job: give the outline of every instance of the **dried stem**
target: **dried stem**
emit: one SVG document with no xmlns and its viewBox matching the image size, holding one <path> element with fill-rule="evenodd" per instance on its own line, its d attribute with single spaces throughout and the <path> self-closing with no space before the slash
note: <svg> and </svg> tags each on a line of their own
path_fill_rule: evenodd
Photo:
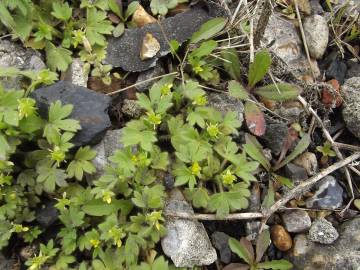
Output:
<svg viewBox="0 0 360 270">
<path fill-rule="evenodd" d="M 264 33 L 269 21 L 269 19 L 272 13 L 272 6 L 270 2 L 270 0 L 265 0 L 265 2 L 261 13 L 259 19 L 257 23 L 256 29 L 254 35 L 254 48 L 256 49 L 260 46 L 260 42 L 264 34 Z"/>
<path fill-rule="evenodd" d="M 287 195 L 280 199 L 275 203 L 268 209 L 262 212 L 265 218 L 264 224 L 268 218 L 288 202 L 294 198 L 298 195 L 301 194 L 311 188 L 315 184 L 323 178 L 338 169 L 343 167 L 360 158 L 360 151 L 350 156 L 333 164 L 314 176 L 305 181 L 301 183 L 290 191 Z"/>
<path fill-rule="evenodd" d="M 316 80 L 316 77 L 314 73 L 313 68 L 311 61 L 309 52 L 305 36 L 302 22 L 301 17 L 298 6 L 297 0 L 294 0 L 296 13 L 298 20 L 301 34 L 305 50 L 307 58 L 312 75 L 314 80 Z"/>
</svg>

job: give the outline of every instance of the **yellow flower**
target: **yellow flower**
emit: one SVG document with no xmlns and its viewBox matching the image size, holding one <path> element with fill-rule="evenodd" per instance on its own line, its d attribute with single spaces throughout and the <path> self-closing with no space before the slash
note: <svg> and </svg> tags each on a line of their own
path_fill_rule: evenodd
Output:
<svg viewBox="0 0 360 270">
<path fill-rule="evenodd" d="M 220 131 L 218 127 L 218 126 L 217 122 L 216 124 L 209 124 L 207 128 L 207 132 L 211 137 L 216 138 L 220 133 Z"/>
<path fill-rule="evenodd" d="M 65 153 L 64 151 L 59 148 L 61 147 L 55 146 L 53 150 L 50 150 L 51 154 L 50 153 L 51 160 L 55 161 L 58 166 L 59 166 L 62 161 L 64 161 L 65 157 Z"/>
<path fill-rule="evenodd" d="M 100 240 L 96 239 L 91 239 L 90 241 L 91 245 L 95 248 L 99 247 L 100 243 L 101 243 Z"/>
<path fill-rule="evenodd" d="M 147 112 L 147 116 L 148 114 L 147 120 L 155 126 L 160 124 L 161 122 L 161 115 L 159 114 L 157 114 L 153 112 Z"/>
<path fill-rule="evenodd" d="M 194 162 L 191 167 L 191 173 L 194 175 L 199 176 L 201 171 L 201 167 L 198 162 Z"/>
<path fill-rule="evenodd" d="M 236 176 L 232 174 L 232 173 L 229 169 L 227 170 L 226 171 L 226 172 L 222 174 L 222 180 L 224 184 L 228 185 L 232 185 L 236 179 Z"/>
<path fill-rule="evenodd" d="M 199 65 L 198 65 L 194 67 L 193 70 L 196 74 L 198 74 L 204 71 L 204 69 Z"/>
<path fill-rule="evenodd" d="M 171 83 L 166 83 L 161 89 L 161 95 L 164 96 L 168 95 L 171 91 L 171 89 L 173 86 L 173 84 Z"/>
<path fill-rule="evenodd" d="M 102 196 L 103 201 L 109 204 L 112 202 L 112 197 L 113 193 L 109 191 L 103 191 L 103 198 Z"/>
<path fill-rule="evenodd" d="M 199 96 L 195 98 L 193 102 L 194 106 L 195 105 L 203 106 L 207 104 L 207 100 L 206 96 Z"/>
</svg>

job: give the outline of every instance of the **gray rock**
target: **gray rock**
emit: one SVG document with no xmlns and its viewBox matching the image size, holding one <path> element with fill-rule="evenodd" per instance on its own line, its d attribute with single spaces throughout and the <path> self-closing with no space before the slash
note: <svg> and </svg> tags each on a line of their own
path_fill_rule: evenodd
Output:
<svg viewBox="0 0 360 270">
<path fill-rule="evenodd" d="M 137 79 L 136 84 L 140 84 L 134 87 L 138 90 L 138 91 L 143 92 L 149 89 L 156 81 L 143 82 L 152 78 L 165 74 L 165 71 L 163 67 L 158 63 L 155 67 L 140 73 Z"/>
<path fill-rule="evenodd" d="M 0 42 L 0 67 L 13 67 L 17 68 L 21 70 L 32 70 L 37 71 L 46 68 L 46 66 L 41 58 L 41 54 L 31 49 L 27 49 L 17 43 L 2 39 Z M 17 78 L 0 78 L 0 82 L 4 87 L 6 89 L 10 89 L 12 88 L 19 89 L 22 87 L 22 83 L 21 79 Z"/>
<path fill-rule="evenodd" d="M 37 89 L 32 93 L 32 97 L 36 100 L 39 111 L 42 117 L 47 118 L 50 104 L 58 100 L 60 100 L 64 106 L 64 104 L 73 104 L 73 109 L 70 118 L 80 121 L 81 129 L 71 141 L 77 146 L 95 144 L 100 141 L 111 124 L 107 111 L 111 101 L 110 97 L 105 95 L 88 89 L 84 87 L 74 85 L 69 82 L 63 81 L 59 81 L 53 85 Z"/>
<path fill-rule="evenodd" d="M 254 183 L 252 186 L 251 190 L 251 194 L 249 198 L 249 205 L 247 209 L 248 212 L 256 212 L 260 210 L 261 206 L 261 195 L 260 186 L 258 183 Z"/>
<path fill-rule="evenodd" d="M 249 241 L 253 241 L 257 239 L 260 230 L 261 224 L 261 222 L 259 221 L 248 221 L 250 222 L 246 222 L 245 227 L 246 237 Z"/>
<path fill-rule="evenodd" d="M 200 222 L 192 220 L 176 218 L 168 218 L 165 225 L 167 230 L 167 234 L 161 241 L 161 245 L 164 253 L 172 260 L 176 267 L 187 267 L 191 268 L 195 266 L 208 265 L 214 262 L 217 258 L 216 250 L 212 246 L 204 227 Z M 194 212 L 191 206 L 185 200 L 181 192 L 177 188 L 170 193 L 169 199 L 164 210 L 165 213 L 183 212 L 193 214 Z"/>
<path fill-rule="evenodd" d="M 358 138 L 360 138 L 360 124 L 359 126 L 360 118 L 360 77 L 354 77 L 345 81 L 344 85 L 342 87 L 343 96 L 344 100 L 342 114 L 345 124 L 348 130 L 352 133 Z"/>
<path fill-rule="evenodd" d="M 300 209 L 296 209 L 296 210 L 285 211 L 281 216 L 285 227 L 288 232 L 297 233 L 306 231 L 310 228 L 311 224 L 311 220 L 309 216 L 306 211 Z"/>
<path fill-rule="evenodd" d="M 309 231 L 309 239 L 314 242 L 317 242 L 323 244 L 330 244 L 334 242 L 339 236 L 338 232 L 337 231 L 329 221 L 328 221 L 324 218 L 319 218 L 313 222 Z"/>
<path fill-rule="evenodd" d="M 321 15 L 325 12 L 324 11 L 318 0 L 310 0 L 310 3 L 312 11 L 313 14 L 317 14 Z"/>
<path fill-rule="evenodd" d="M 42 227 L 47 228 L 51 226 L 57 220 L 59 215 L 59 211 L 54 207 L 54 203 L 52 202 L 46 202 L 45 205 L 36 212 L 36 220 Z"/>
<path fill-rule="evenodd" d="M 296 235 L 294 239 L 294 245 L 292 251 L 287 254 L 287 258 L 294 264 L 294 270 L 329 270 L 327 269 L 336 270 L 350 270 L 359 269 L 360 263 L 360 218 L 356 218 L 345 222 L 339 227 L 339 237 L 332 245 L 327 245 L 311 242 L 305 234 Z"/>
<path fill-rule="evenodd" d="M 211 235 L 211 239 L 214 246 L 218 251 L 220 255 L 220 258 L 221 262 L 228 264 L 231 260 L 231 250 L 228 244 L 228 241 L 230 237 L 226 234 L 222 232 L 216 231 Z"/>
<path fill-rule="evenodd" d="M 141 115 L 143 111 L 143 110 L 138 104 L 136 100 L 125 99 L 121 108 L 121 111 L 127 116 L 133 118 L 139 118 Z"/>
<path fill-rule="evenodd" d="M 281 108 L 275 109 L 275 113 L 286 119 L 287 119 L 289 124 L 296 123 L 300 121 L 300 118 L 301 114 L 305 111 L 301 108 L 297 107 L 291 107 L 287 108 L 283 106 L 279 107 Z"/>
<path fill-rule="evenodd" d="M 321 59 L 327 47 L 329 36 L 329 28 L 327 22 L 325 18 L 319 15 L 311 15 L 313 16 L 306 17 L 303 22 L 304 32 L 306 40 L 310 55 L 316 59 Z"/>
<path fill-rule="evenodd" d="M 350 78 L 358 76 L 360 73 L 360 62 L 357 60 L 351 61 L 351 60 L 347 62 L 348 70 L 347 68 L 346 78 Z"/>
<path fill-rule="evenodd" d="M 331 209 L 335 209 L 341 207 L 343 204 L 343 195 L 344 191 L 342 187 L 338 183 L 336 179 L 332 176 L 328 174 L 316 187 L 316 191 L 314 195 L 310 198 L 306 200 L 306 208 Z"/>
<path fill-rule="evenodd" d="M 276 54 L 276 55 L 288 65 L 289 71 L 298 76 L 307 75 L 311 75 L 311 71 L 303 48 L 303 43 L 300 37 L 297 29 L 295 25 L 289 20 L 284 19 L 281 13 L 277 12 L 273 12 L 273 13 L 270 17 L 269 22 L 265 30 L 262 42 L 267 45 L 271 44 L 269 50 Z M 316 61 L 312 60 L 312 65 L 316 76 L 320 75 L 320 71 Z"/>
<path fill-rule="evenodd" d="M 81 59 L 77 58 L 74 58 L 71 64 L 65 74 L 64 79 L 64 80 L 69 81 L 75 85 L 86 87 L 87 87 L 88 75 L 88 74 L 84 67 L 84 63 Z"/>
<path fill-rule="evenodd" d="M 88 179 L 96 179 L 102 175 L 103 175 L 106 167 L 110 164 L 109 157 L 110 157 L 118 150 L 123 148 L 123 144 L 119 141 L 122 135 L 122 130 L 120 129 L 116 129 L 118 130 L 108 130 L 105 135 L 101 142 L 93 147 L 93 148 L 97 153 L 96 157 L 91 161 L 94 165 L 96 169 L 96 173 L 88 177 Z"/>
<path fill-rule="evenodd" d="M 307 179 L 308 177 L 308 175 L 306 171 L 303 167 L 296 165 L 292 163 L 288 163 L 284 168 L 285 172 L 285 176 L 291 180 L 296 184 L 297 184 Z"/>
<path fill-rule="evenodd" d="M 20 265 L 18 263 L 16 259 L 14 259 L 10 258 L 10 259 L 5 257 L 1 252 L 0 255 L 0 269 L 3 270 L 12 270 L 19 269 Z"/>
<path fill-rule="evenodd" d="M 262 137 L 265 141 L 266 142 L 266 146 L 270 148 L 273 154 L 278 155 L 279 155 L 282 149 L 283 145 L 284 144 L 288 134 L 288 128 L 286 123 L 276 121 L 268 117 L 266 117 L 266 129 L 265 133 Z"/>
<path fill-rule="evenodd" d="M 236 112 L 237 116 L 237 120 L 241 123 L 243 122 L 244 118 L 243 114 L 244 112 L 244 106 L 242 102 L 238 99 L 232 97 L 226 94 L 218 93 L 209 93 L 208 96 L 208 105 L 218 110 L 219 111 L 224 115 L 229 112 Z"/>
<path fill-rule="evenodd" d="M 293 163 L 304 168 L 306 170 L 307 174 L 311 176 L 316 174 L 318 170 L 318 163 L 317 158 L 315 154 L 311 152 L 304 152 L 293 161 Z"/>
<path fill-rule="evenodd" d="M 180 44 L 190 38 L 194 32 L 198 30 L 200 26 L 212 17 L 203 9 L 195 7 L 190 10 L 165 19 L 161 21 L 162 29 L 160 27 L 157 23 L 152 24 L 148 24 L 143 27 L 139 28 L 126 29 L 124 33 L 121 37 L 117 38 L 112 37 L 108 40 L 107 55 L 105 62 L 114 66 L 115 67 L 120 67 L 125 70 L 135 72 L 144 71 L 155 66 L 159 57 L 167 55 L 170 51 L 168 40 L 177 40 Z M 142 41 L 146 33 L 151 33 L 156 38 L 160 45 L 160 50 L 155 57 L 142 61 L 140 58 L 140 52 Z"/>
<path fill-rule="evenodd" d="M 326 70 L 325 74 L 326 76 L 326 80 L 336 79 L 340 84 L 341 86 L 344 82 L 344 81 L 347 71 L 347 67 L 344 61 L 338 57 L 334 57 L 336 58 L 332 60 L 330 64 Z"/>
</svg>

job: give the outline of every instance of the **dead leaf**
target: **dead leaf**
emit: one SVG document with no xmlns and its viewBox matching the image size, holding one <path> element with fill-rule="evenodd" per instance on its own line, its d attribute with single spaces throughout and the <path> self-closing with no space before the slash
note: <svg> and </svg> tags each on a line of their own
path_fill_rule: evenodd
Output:
<svg viewBox="0 0 360 270">
<path fill-rule="evenodd" d="M 137 7 L 137 8 L 132 17 L 132 22 L 138 27 L 142 27 L 147 24 L 156 23 L 157 21 L 156 19 L 146 12 L 146 10 L 139 4 Z"/>
<path fill-rule="evenodd" d="M 245 117 L 247 126 L 252 134 L 257 135 L 255 136 L 260 136 L 264 135 L 266 127 L 265 124 L 265 120 L 263 112 L 260 109 L 255 103 L 248 101 L 245 104 Z"/>
<path fill-rule="evenodd" d="M 332 107 L 335 105 L 335 107 L 340 107 L 343 101 L 340 94 L 340 86 L 339 82 L 335 79 L 333 79 L 327 82 L 327 84 L 329 84 L 335 89 L 336 93 L 334 93 L 328 89 L 326 87 L 322 92 L 322 103 L 327 106 Z"/>
<path fill-rule="evenodd" d="M 159 51 L 160 49 L 160 45 L 157 39 L 150 33 L 146 33 L 145 37 L 144 37 L 140 53 L 140 59 L 143 60 L 149 59 L 154 57 Z"/>
</svg>

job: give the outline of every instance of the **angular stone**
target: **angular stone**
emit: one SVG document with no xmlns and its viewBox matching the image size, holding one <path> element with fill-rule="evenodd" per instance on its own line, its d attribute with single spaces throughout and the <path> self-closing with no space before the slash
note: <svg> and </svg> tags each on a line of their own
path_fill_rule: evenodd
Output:
<svg viewBox="0 0 360 270">
<path fill-rule="evenodd" d="M 285 19 L 280 12 L 274 12 L 270 17 L 269 22 L 266 28 L 262 41 L 265 45 L 270 45 L 269 50 L 276 54 L 281 60 L 285 62 L 288 66 L 289 71 L 297 76 L 311 75 L 311 71 L 303 48 L 303 44 L 296 27 L 290 20 Z M 312 61 L 312 65 L 316 76 L 320 75 L 320 72 L 316 61 Z"/>
<path fill-rule="evenodd" d="M 101 142 L 93 147 L 93 148 L 97 153 L 96 157 L 91 161 L 94 165 L 96 169 L 96 173 L 90 176 L 89 179 L 96 179 L 102 175 L 103 175 L 104 171 L 105 168 L 110 164 L 109 157 L 110 157 L 118 150 L 123 148 L 124 147 L 122 143 L 121 144 L 120 139 L 122 135 L 122 130 L 120 129 L 116 129 L 118 130 L 108 130 L 105 135 Z"/>
<path fill-rule="evenodd" d="M 17 68 L 21 70 L 31 70 L 38 71 L 47 67 L 40 56 L 42 55 L 34 50 L 25 48 L 19 44 L 5 39 L 0 39 L 0 67 L 13 67 Z M 1 78 L 0 82 L 4 87 L 6 89 L 10 89 L 12 88 L 17 89 L 21 89 L 22 85 L 22 80 L 18 78 Z"/>
<path fill-rule="evenodd" d="M 336 179 L 332 176 L 328 174 L 316 187 L 316 191 L 314 195 L 310 198 L 306 200 L 306 208 L 331 209 L 335 209 L 341 207 L 343 204 L 343 195 L 344 191 L 342 187 L 338 183 Z"/>
<path fill-rule="evenodd" d="M 327 47 L 329 36 L 329 28 L 326 19 L 320 15 L 311 15 L 313 16 L 306 17 L 303 24 L 305 36 L 310 55 L 316 59 L 321 59 Z"/>
<path fill-rule="evenodd" d="M 96 92 L 83 87 L 74 85 L 69 82 L 64 81 L 60 81 L 52 85 L 37 89 L 30 95 L 36 100 L 40 115 L 47 119 L 50 104 L 58 100 L 62 101 L 62 105 L 69 104 L 73 104 L 73 110 L 69 118 L 71 118 L 79 121 L 82 129 L 76 134 L 72 141 L 77 146 L 95 144 L 100 141 L 111 124 L 107 111 L 111 101 L 110 97 Z"/>
<path fill-rule="evenodd" d="M 325 74 L 327 80 L 335 79 L 341 84 L 345 83 L 344 82 L 345 76 L 346 76 L 347 68 L 346 64 L 342 60 L 337 57 L 335 57 L 335 58 L 330 64 L 326 70 Z"/>
<path fill-rule="evenodd" d="M 360 77 L 354 77 L 345 81 L 344 85 L 342 87 L 344 101 L 342 113 L 343 118 L 347 128 L 352 134 L 358 138 L 360 138 L 360 124 L 359 126 L 360 120 Z"/>
<path fill-rule="evenodd" d="M 295 236 L 293 249 L 287 254 L 287 258 L 294 264 L 294 270 L 302 270 L 306 269 L 311 270 L 326 270 L 330 269 L 335 270 L 349 270 L 358 269 L 360 264 L 360 218 L 356 218 L 345 222 L 341 225 L 338 231 L 340 236 L 335 242 L 330 245 L 326 245 L 309 241 L 307 236 L 303 234 L 299 234 Z"/>
<path fill-rule="evenodd" d="M 329 221 L 328 221 L 324 218 L 319 218 L 313 222 L 309 231 L 309 239 L 314 242 L 317 242 L 323 244 L 330 244 L 334 242 L 339 236 L 339 235 L 337 231 Z"/>
<path fill-rule="evenodd" d="M 220 255 L 220 259 L 222 262 L 227 264 L 230 263 L 231 259 L 231 250 L 229 246 L 228 241 L 230 237 L 226 234 L 222 232 L 216 231 L 211 235 L 211 239 L 214 246 L 218 251 Z"/>
<path fill-rule="evenodd" d="M 266 142 L 266 146 L 270 148 L 273 154 L 278 155 L 279 155 L 282 149 L 288 134 L 288 128 L 286 123 L 276 121 L 268 117 L 266 117 L 266 129 L 265 133 L 262 137 L 265 141 Z"/>
<path fill-rule="evenodd" d="M 156 66 L 150 69 L 140 73 L 137 79 L 136 84 L 139 84 L 136 86 L 135 87 L 138 91 L 143 92 L 149 89 L 156 81 L 157 80 L 153 80 L 148 82 L 143 82 L 145 81 L 164 74 L 165 72 L 164 68 L 158 63 Z"/>
<path fill-rule="evenodd" d="M 69 68 L 64 75 L 64 80 L 72 83 L 79 86 L 87 87 L 88 75 L 84 67 L 84 63 L 81 59 L 77 58 L 74 58 Z"/>
<path fill-rule="evenodd" d="M 208 96 L 208 106 L 210 106 L 221 112 L 224 115 L 229 112 L 236 112 L 237 116 L 237 120 L 242 124 L 244 117 L 243 118 L 244 108 L 243 103 L 238 99 L 232 97 L 226 94 L 218 93 L 209 93 Z"/>
<path fill-rule="evenodd" d="M 318 170 L 318 165 L 317 158 L 315 154 L 310 152 L 304 152 L 293 161 L 293 163 L 304 168 L 306 170 L 307 174 L 311 176 L 316 174 Z"/>
<path fill-rule="evenodd" d="M 167 234 L 161 241 L 161 245 L 164 253 L 172 260 L 176 267 L 187 267 L 191 268 L 195 266 L 209 265 L 214 262 L 217 258 L 216 250 L 212 246 L 204 227 L 200 222 L 192 220 L 177 218 L 167 218 L 166 223 Z M 185 200 L 180 190 L 175 189 L 170 194 L 168 201 L 164 210 L 165 213 L 183 212 L 193 214 L 194 212 L 191 206 Z"/>
<path fill-rule="evenodd" d="M 207 11 L 201 8 L 195 7 L 187 11 L 161 21 L 162 30 L 158 24 L 148 24 L 143 27 L 139 28 L 126 29 L 122 36 L 118 38 L 110 37 L 107 49 L 107 57 L 105 62 L 114 66 L 115 67 L 120 67 L 125 70 L 135 72 L 144 71 L 152 67 L 154 67 L 159 57 L 167 55 L 170 51 L 168 40 L 177 40 L 180 44 L 190 38 L 194 32 L 198 30 L 200 26 L 208 20 L 212 18 Z M 140 58 L 141 45 L 146 34 L 147 33 L 151 33 L 160 44 L 160 50 L 155 57 L 142 61 Z"/>
<path fill-rule="evenodd" d="M 51 226 L 58 218 L 59 212 L 54 206 L 54 203 L 52 202 L 46 202 L 45 205 L 36 212 L 36 220 L 42 227 L 47 228 Z"/>
<path fill-rule="evenodd" d="M 296 210 L 285 211 L 281 216 L 285 227 L 288 232 L 297 233 L 306 231 L 310 228 L 311 224 L 311 220 L 309 216 L 306 211 L 300 209 L 296 209 Z"/>
<path fill-rule="evenodd" d="M 295 183 L 298 183 L 307 179 L 308 177 L 306 170 L 302 167 L 294 164 L 293 163 L 289 163 L 284 167 L 285 171 L 285 176 L 290 179 Z"/>
</svg>

